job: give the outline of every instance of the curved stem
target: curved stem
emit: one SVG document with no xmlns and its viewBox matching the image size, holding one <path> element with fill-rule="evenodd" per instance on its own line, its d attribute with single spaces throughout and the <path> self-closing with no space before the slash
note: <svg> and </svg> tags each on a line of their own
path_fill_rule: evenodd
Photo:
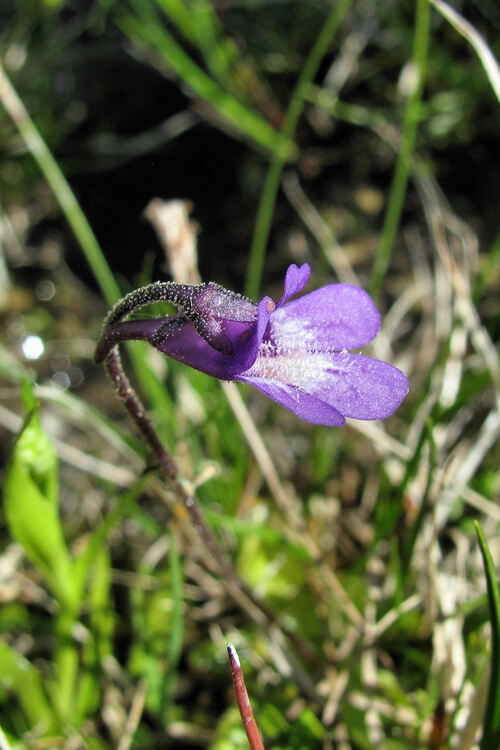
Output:
<svg viewBox="0 0 500 750">
<path fill-rule="evenodd" d="M 96 349 L 95 360 L 103 363 L 117 394 L 122 401 L 129 415 L 151 448 L 158 464 L 174 493 L 185 509 L 198 536 L 219 567 L 228 593 L 238 605 L 242 607 L 261 628 L 268 630 L 272 625 L 289 638 L 296 651 L 307 658 L 311 655 L 298 638 L 285 627 L 277 622 L 273 613 L 261 602 L 257 600 L 241 579 L 207 523 L 194 495 L 188 493 L 180 482 L 177 464 L 160 439 L 141 401 L 124 372 L 118 347 L 122 339 L 120 331 L 116 336 L 116 325 L 127 325 L 133 321 L 125 322 L 129 315 L 150 302 L 168 299 L 182 308 L 185 300 L 173 300 L 172 293 L 189 294 L 189 290 L 194 288 L 170 282 L 156 282 L 156 283 L 132 292 L 115 305 L 107 316 L 105 329 Z M 314 689 L 293 654 L 289 652 L 288 657 L 297 683 L 303 692 L 311 698 L 317 699 Z M 172 320 L 178 322 L 180 316 Z"/>
<path fill-rule="evenodd" d="M 140 401 L 124 372 L 117 346 L 114 346 L 104 360 L 104 365 L 116 391 L 133 421 L 139 429 L 152 449 L 161 469 L 170 480 L 177 480 L 178 472 L 175 462 L 163 445 Z"/>
<path fill-rule="evenodd" d="M 129 415 L 144 437 L 152 450 L 161 470 L 167 478 L 186 509 L 194 527 L 201 537 L 203 542 L 216 560 L 224 574 L 234 580 L 239 578 L 204 519 L 202 512 L 194 497 L 186 492 L 179 480 L 178 468 L 175 461 L 161 441 L 140 399 L 131 385 L 124 371 L 118 349 L 118 345 L 122 339 L 120 332 L 114 329 L 114 324 L 121 323 L 137 310 L 152 302 L 168 300 L 178 305 L 184 302 L 184 297 L 189 297 L 191 287 L 173 282 L 157 282 L 128 294 L 114 306 L 108 314 L 103 334 L 96 348 L 95 359 L 98 363 L 102 362 L 117 394 L 122 401 Z"/>
<path fill-rule="evenodd" d="M 276 631 L 275 636 L 280 632 L 287 636 L 297 653 L 309 659 L 310 654 L 299 638 L 280 623 L 277 623 L 275 615 L 261 602 L 257 600 L 239 576 L 228 557 L 221 547 L 205 519 L 201 508 L 193 495 L 186 492 L 180 481 L 176 463 L 160 439 L 139 398 L 132 387 L 123 369 L 117 344 L 108 353 L 104 360 L 104 365 L 115 389 L 130 416 L 151 448 L 160 468 L 176 496 L 182 503 L 195 530 L 205 547 L 219 566 L 227 592 L 232 598 L 262 629 L 268 630 L 272 625 Z M 304 672 L 293 653 L 288 653 L 288 659 L 296 682 L 303 693 L 312 699 L 317 700 L 317 696 L 309 678 Z"/>
<path fill-rule="evenodd" d="M 143 307 L 156 302 L 167 302 L 185 311 L 191 310 L 193 291 L 197 288 L 205 286 L 201 284 L 196 287 L 189 284 L 182 284 L 172 281 L 163 282 L 157 281 L 130 292 L 117 302 L 109 312 L 105 320 L 105 328 L 111 325 L 125 320 L 129 315 Z"/>
</svg>

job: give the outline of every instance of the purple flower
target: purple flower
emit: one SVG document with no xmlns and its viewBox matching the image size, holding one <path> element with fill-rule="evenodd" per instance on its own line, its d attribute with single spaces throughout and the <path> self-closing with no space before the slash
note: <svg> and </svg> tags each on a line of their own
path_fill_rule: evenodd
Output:
<svg viewBox="0 0 500 750">
<path fill-rule="evenodd" d="M 122 317 L 112 311 L 96 354 L 97 361 L 103 361 L 112 346 L 123 340 L 136 339 L 147 340 L 164 354 L 222 380 L 237 380 L 251 384 L 301 418 L 313 423 L 334 426 L 345 424 L 345 416 L 366 420 L 382 419 L 391 415 L 408 393 L 408 380 L 400 370 L 384 362 L 348 351 L 368 344 L 380 329 L 380 316 L 369 295 L 360 288 L 347 284 L 329 285 L 289 302 L 307 283 L 310 273 L 309 265 L 291 265 L 286 273 L 284 294 L 276 304 L 268 296 L 256 304 L 213 283 L 195 286 L 159 282 L 129 295 L 135 309 L 158 299 L 168 300 L 179 308 L 179 315 L 163 318 L 117 322 Z"/>
</svg>

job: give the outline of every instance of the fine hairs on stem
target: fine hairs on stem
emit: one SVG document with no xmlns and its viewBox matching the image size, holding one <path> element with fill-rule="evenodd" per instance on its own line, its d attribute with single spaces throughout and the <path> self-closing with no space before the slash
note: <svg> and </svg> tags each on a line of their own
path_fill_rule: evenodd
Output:
<svg viewBox="0 0 500 750">
<path fill-rule="evenodd" d="M 237 579 L 237 575 L 224 552 L 220 547 L 203 517 L 202 512 L 193 495 L 186 492 L 180 483 L 178 469 L 175 461 L 161 441 L 141 401 L 131 385 L 124 371 L 118 348 L 119 341 L 107 335 L 108 326 L 125 320 L 135 311 L 148 304 L 158 301 L 172 301 L 172 297 L 179 285 L 174 282 L 166 282 L 153 284 L 131 293 L 118 302 L 111 310 L 106 319 L 103 334 L 97 345 L 95 355 L 96 364 L 103 363 L 117 394 L 122 401 L 129 415 L 151 448 L 162 472 L 164 473 L 176 495 L 180 498 L 189 515 L 194 527 L 205 545 L 219 565 L 222 572 L 233 580 Z"/>
</svg>

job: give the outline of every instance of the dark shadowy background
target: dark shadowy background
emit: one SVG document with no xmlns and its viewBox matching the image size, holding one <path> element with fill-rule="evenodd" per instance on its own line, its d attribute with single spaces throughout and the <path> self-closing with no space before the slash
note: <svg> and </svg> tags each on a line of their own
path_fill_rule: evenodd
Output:
<svg viewBox="0 0 500 750">
<path fill-rule="evenodd" d="M 194 216 L 201 226 L 200 263 L 203 276 L 242 288 L 255 216 L 267 164 L 266 155 L 240 140 L 234 130 L 229 133 L 207 104 L 191 96 L 154 56 L 134 46 L 115 24 L 121 3 L 69 2 L 61 3 L 19 2 L 9 8 L 3 5 L 0 41 L 14 81 L 31 114 L 67 176 L 115 272 L 132 281 L 153 264 L 155 277 L 161 274 L 161 253 L 150 226 L 140 215 L 151 198 L 189 198 L 194 204 Z M 499 112 L 491 88 L 470 47 L 441 17 L 434 13 L 425 97 L 425 121 L 419 136 L 419 155 L 426 160 L 454 209 L 477 230 L 486 246 L 496 238 L 500 165 L 496 158 Z M 393 154 L 374 134 L 345 122 L 320 120 L 310 106 L 299 126 L 297 137 L 301 152 L 296 168 L 310 199 L 326 216 L 333 213 L 340 240 L 380 231 L 383 211 L 366 216 L 356 203 L 355 191 L 367 186 L 387 195 L 392 174 Z M 311 3 L 271 2 L 255 6 L 236 3 L 215 5 L 225 30 L 251 61 L 265 88 L 275 122 L 282 118 L 303 60 L 324 20 L 330 3 L 317 1 Z M 397 126 L 404 102 L 396 87 L 411 46 L 413 3 L 388 2 L 379 7 L 355 3 L 343 28 L 344 34 L 356 34 L 357 24 L 365 38 L 363 50 L 342 92 L 342 101 L 374 109 Z M 0 188 L 4 203 L 17 199 L 35 200 L 41 182 L 28 154 L 20 167 L 18 150 L 8 136 L 12 126 L 3 114 L 0 124 L 3 131 Z M 268 253 L 268 270 L 272 274 L 287 262 L 289 234 L 301 222 L 283 195 L 279 195 Z M 63 235 L 67 263 L 87 283 L 93 284 L 87 268 L 63 220 L 49 214 L 36 217 L 28 237 L 35 244 L 55 232 Z M 494 46 L 499 34 L 498 8 L 494 3 L 468 4 L 468 17 Z M 195 112 L 186 131 L 171 139 L 158 130 L 170 118 Z M 419 208 L 411 187 L 403 222 L 411 221 Z M 316 80 L 322 81 L 339 52 L 336 48 L 323 62 Z M 25 184 L 27 170 L 32 182 Z M 231 264 L 223 262 L 230 253 Z"/>
</svg>

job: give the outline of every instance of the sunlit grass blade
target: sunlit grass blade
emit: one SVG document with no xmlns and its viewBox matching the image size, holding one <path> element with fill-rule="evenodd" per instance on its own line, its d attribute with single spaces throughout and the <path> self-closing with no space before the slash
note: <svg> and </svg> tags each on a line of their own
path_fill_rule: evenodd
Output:
<svg viewBox="0 0 500 750">
<path fill-rule="evenodd" d="M 11 745 L 8 738 L 7 737 L 0 725 L 0 747 L 4 750 L 11 750 Z"/>
<path fill-rule="evenodd" d="M 412 74 L 416 77 L 406 106 L 399 150 L 387 206 L 381 238 L 378 246 L 370 282 L 370 291 L 376 298 L 380 293 L 389 264 L 401 216 L 411 165 L 421 108 L 421 100 L 425 77 L 429 38 L 429 18 L 430 14 L 428 0 L 418 0 L 416 7 L 415 30 L 413 52 L 411 64 L 413 69 Z"/>
<path fill-rule="evenodd" d="M 183 612 L 183 584 L 182 565 L 173 529 L 169 535 L 170 546 L 169 551 L 169 566 L 172 604 L 170 624 L 170 632 L 168 640 L 167 655 L 168 670 L 164 680 L 161 698 L 161 714 L 165 716 L 174 699 L 178 676 L 178 666 L 183 644 L 184 623 Z"/>
<path fill-rule="evenodd" d="M 27 147 L 53 191 L 66 218 L 72 229 L 103 292 L 108 304 L 113 304 L 120 295 L 118 286 L 87 219 L 59 166 L 5 73 L 0 61 L 0 100 L 12 119 Z"/>
<path fill-rule="evenodd" d="M 262 192 L 255 224 L 247 270 L 245 293 L 251 298 L 258 296 L 269 234 L 281 177 L 286 161 L 282 153 L 276 153 L 268 169 Z M 342 0 L 335 4 L 320 31 L 299 76 L 288 107 L 282 132 L 287 141 L 292 139 L 309 92 L 309 88 L 324 56 L 327 52 L 340 25 L 351 4 L 351 0 Z"/>
<path fill-rule="evenodd" d="M 4 690 L 17 696 L 27 722 L 30 728 L 37 727 L 39 732 L 53 732 L 57 730 L 58 720 L 45 691 L 41 673 L 22 655 L 6 643 L 0 640 L 0 684 Z M 47 685 L 47 678 L 44 684 Z"/>
<path fill-rule="evenodd" d="M 65 541 L 58 508 L 58 498 L 53 497 L 57 487 L 57 459 L 44 435 L 38 440 L 39 432 L 36 428 L 37 416 L 32 413 L 23 429 L 18 437 L 6 467 L 3 491 L 5 514 L 10 533 L 22 547 L 26 555 L 51 587 L 61 606 L 72 611 L 76 607 L 78 596 L 74 586 L 72 562 Z"/>
<path fill-rule="evenodd" d="M 113 305 L 121 295 L 118 285 L 86 217 L 59 166 L 9 80 L 0 63 L 0 100 L 18 129 L 29 151 L 32 155 L 50 186 L 66 218 L 72 229 L 85 257 L 108 304 Z M 130 355 L 133 361 L 138 380 L 153 404 L 165 413 L 171 412 L 171 402 L 164 388 L 153 373 L 146 357 L 142 357 L 137 348 L 130 348 Z"/>
<path fill-rule="evenodd" d="M 285 161 L 293 155 L 294 147 L 287 135 L 276 130 L 262 117 L 244 105 L 233 96 L 229 94 L 197 65 L 164 27 L 151 4 L 132 1 L 136 16 L 130 12 L 121 14 L 119 20 L 120 27 L 137 45 L 155 50 L 196 95 L 208 102 L 236 131 L 251 139 L 254 143 L 272 154 L 279 154 Z"/>
<path fill-rule="evenodd" d="M 480 744 L 480 750 L 496 750 L 500 745 L 500 599 L 493 560 L 485 536 L 478 522 L 474 522 L 482 554 L 487 586 L 491 628 L 491 659 L 490 678 L 487 703 L 483 723 L 483 732 Z"/>
<path fill-rule="evenodd" d="M 448 3 L 441 0 L 431 0 L 432 4 L 469 43 L 475 51 L 489 80 L 498 101 L 500 102 L 500 67 L 492 51 L 479 31 L 463 17 Z"/>
</svg>

